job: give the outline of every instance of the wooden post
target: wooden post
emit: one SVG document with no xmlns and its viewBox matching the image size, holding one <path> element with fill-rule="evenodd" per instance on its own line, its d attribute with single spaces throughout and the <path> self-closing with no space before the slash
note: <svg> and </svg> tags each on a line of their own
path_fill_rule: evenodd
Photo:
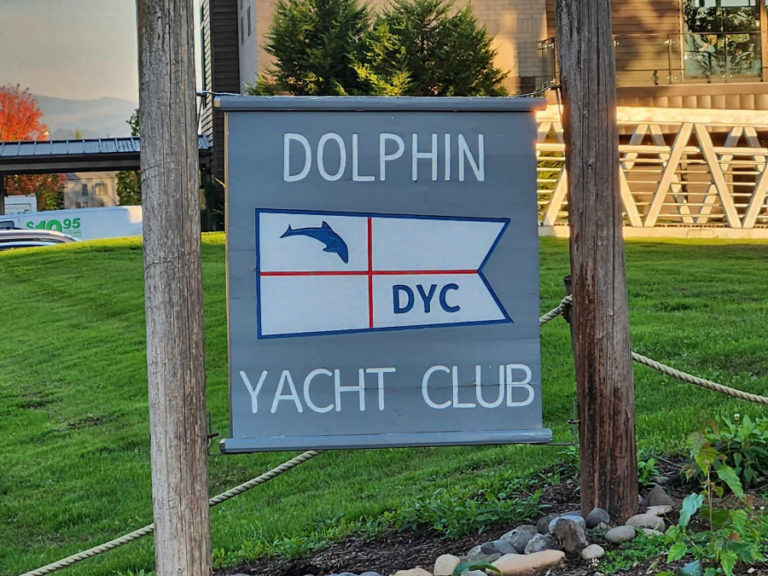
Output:
<svg viewBox="0 0 768 576">
<path fill-rule="evenodd" d="M 200 243 L 200 216 L 198 182 L 198 151 L 195 91 L 193 3 L 188 0 L 137 0 L 139 50 L 141 159 L 148 374 L 156 570 L 157 576 L 208 576 L 211 572 L 211 557 L 208 500 L 203 313 Z"/>
<path fill-rule="evenodd" d="M 578 391 L 581 471 L 581 508 L 585 514 L 597 506 L 607 509 L 615 520 L 620 521 L 635 513 L 637 505 L 637 485 L 634 396 L 619 182 L 619 166 L 614 57 L 611 24 L 610 0 L 557 0 L 557 31 L 565 116 L 564 121 L 571 239 L 570 248 L 574 298 L 572 316 L 576 374 Z"/>
<path fill-rule="evenodd" d="M 761 82 L 768 82 L 768 8 L 765 1 L 758 2 L 759 8 L 760 35 L 759 39 L 761 48 Z"/>
</svg>

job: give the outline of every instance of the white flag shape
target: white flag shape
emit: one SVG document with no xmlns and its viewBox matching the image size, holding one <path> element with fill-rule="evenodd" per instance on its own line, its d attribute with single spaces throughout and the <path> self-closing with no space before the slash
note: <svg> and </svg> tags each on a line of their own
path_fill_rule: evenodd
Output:
<svg viewBox="0 0 768 576">
<path fill-rule="evenodd" d="M 508 322 L 512 322 L 481 272 L 508 225 L 509 219 L 489 219 L 269 210 L 257 210 L 256 217 L 258 304 L 258 333 L 261 338 Z"/>
</svg>

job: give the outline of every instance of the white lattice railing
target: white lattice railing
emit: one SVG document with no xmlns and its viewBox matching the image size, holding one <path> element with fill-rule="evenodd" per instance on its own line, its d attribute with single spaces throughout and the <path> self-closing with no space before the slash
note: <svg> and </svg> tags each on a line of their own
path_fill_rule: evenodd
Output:
<svg viewBox="0 0 768 576">
<path fill-rule="evenodd" d="M 703 111 L 648 108 L 619 108 L 618 120 L 621 137 L 620 152 L 620 188 L 626 232 L 678 235 L 684 230 L 705 229 L 718 235 L 737 237 L 768 237 L 768 112 Z M 551 106 L 538 115 L 538 199 L 540 225 L 556 232 L 567 230 L 567 171 L 564 166 L 563 128 L 557 108 Z"/>
</svg>

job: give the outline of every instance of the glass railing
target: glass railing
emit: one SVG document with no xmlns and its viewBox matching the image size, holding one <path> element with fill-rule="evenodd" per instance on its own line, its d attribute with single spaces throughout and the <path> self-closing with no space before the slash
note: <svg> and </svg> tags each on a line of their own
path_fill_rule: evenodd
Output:
<svg viewBox="0 0 768 576">
<path fill-rule="evenodd" d="M 761 45 L 768 42 L 765 32 L 754 31 L 727 33 L 690 33 L 674 35 L 653 35 L 643 34 L 615 36 L 614 43 L 616 66 L 616 81 L 618 86 L 642 86 L 707 83 L 750 82 L 765 81 L 768 74 L 768 62 L 763 62 Z M 551 38 L 539 43 L 542 70 L 552 78 L 557 78 L 556 40 Z"/>
</svg>

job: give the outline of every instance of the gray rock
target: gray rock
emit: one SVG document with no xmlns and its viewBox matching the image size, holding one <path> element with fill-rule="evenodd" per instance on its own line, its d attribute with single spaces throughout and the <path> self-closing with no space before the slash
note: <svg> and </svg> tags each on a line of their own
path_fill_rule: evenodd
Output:
<svg viewBox="0 0 768 576">
<path fill-rule="evenodd" d="M 362 573 L 361 572 L 360 576 L 382 576 L 381 574 L 376 572 L 371 571 L 367 571 Z"/>
<path fill-rule="evenodd" d="M 588 561 L 595 560 L 600 558 L 604 556 L 605 551 L 602 547 L 597 544 L 591 544 L 583 549 L 581 552 L 581 556 L 583 560 Z"/>
<path fill-rule="evenodd" d="M 523 553 L 527 544 L 538 532 L 537 527 L 533 525 L 522 525 L 506 533 L 500 537 L 499 541 L 505 541 L 511 545 L 516 553 Z M 497 551 L 504 553 L 511 553 L 504 550 L 497 546 Z"/>
<path fill-rule="evenodd" d="M 599 507 L 593 509 L 586 518 L 586 527 L 591 529 L 597 527 L 600 523 L 609 524 L 611 520 L 609 513 L 605 510 Z"/>
<path fill-rule="evenodd" d="M 659 476 L 654 476 L 652 479 L 654 483 L 661 485 L 665 485 L 669 483 L 671 479 L 667 476 L 661 475 L 657 475 Z"/>
<path fill-rule="evenodd" d="M 502 554 L 516 554 L 521 552 L 509 541 L 503 539 L 499 539 L 491 543 L 496 551 Z"/>
<path fill-rule="evenodd" d="M 549 534 L 549 525 L 552 519 L 557 518 L 559 514 L 551 513 L 543 517 L 538 520 L 536 525 L 537 529 L 540 534 Z"/>
<path fill-rule="evenodd" d="M 554 531 L 554 535 L 559 548 L 563 550 L 569 555 L 573 555 L 577 554 L 586 547 L 589 543 L 586 537 L 584 526 L 573 520 L 572 517 L 563 517 L 556 520 Z"/>
<path fill-rule="evenodd" d="M 647 508 L 646 513 L 651 515 L 658 516 L 663 516 L 672 512 L 673 511 L 673 507 L 669 505 L 654 505 L 656 506 L 651 506 Z"/>
<path fill-rule="evenodd" d="M 664 520 L 657 516 L 650 514 L 639 514 L 629 518 L 626 522 L 625 525 L 631 526 L 637 528 L 648 528 L 661 531 L 663 532 L 666 528 Z"/>
<path fill-rule="evenodd" d="M 605 533 L 604 537 L 609 542 L 616 544 L 632 540 L 635 536 L 635 529 L 631 526 L 625 526 L 627 525 L 614 528 Z"/>
<path fill-rule="evenodd" d="M 492 554 L 500 551 L 496 549 L 493 542 L 486 542 L 481 545 L 481 553 L 486 554 Z"/>
<path fill-rule="evenodd" d="M 545 550 L 554 549 L 555 543 L 551 536 L 542 534 L 537 534 L 525 545 L 524 554 L 531 554 Z"/>
<path fill-rule="evenodd" d="M 357 576 L 356 574 L 349 572 L 344 572 L 340 573 L 331 575 L 332 576 Z"/>
<path fill-rule="evenodd" d="M 648 528 L 643 528 L 642 530 L 645 535 L 653 537 L 656 536 L 663 536 L 663 533 L 657 530 L 652 529 Z"/>
<path fill-rule="evenodd" d="M 464 573 L 464 576 L 487 576 L 487 574 L 482 570 L 471 570 L 473 571 L 468 571 Z"/>
<path fill-rule="evenodd" d="M 469 558 L 481 555 L 482 554 L 481 547 L 480 545 L 476 545 L 468 551 L 465 555 L 465 557 Z"/>
<path fill-rule="evenodd" d="M 561 519 L 570 520 L 578 524 L 583 528 L 586 528 L 586 523 L 583 517 L 578 513 L 572 512 L 568 512 L 570 513 L 562 514 L 552 519 L 548 527 L 549 533 L 553 535 L 557 521 Z"/>
<path fill-rule="evenodd" d="M 484 554 L 480 552 L 473 554 L 468 554 L 464 556 L 460 557 L 460 561 L 465 562 L 484 562 L 491 563 L 503 556 L 498 552 L 490 554 Z"/>
<path fill-rule="evenodd" d="M 665 505 L 674 506 L 674 501 L 666 492 L 663 487 L 657 484 L 651 490 L 647 496 L 642 502 L 643 506 L 647 507 L 661 505 Z"/>
</svg>

